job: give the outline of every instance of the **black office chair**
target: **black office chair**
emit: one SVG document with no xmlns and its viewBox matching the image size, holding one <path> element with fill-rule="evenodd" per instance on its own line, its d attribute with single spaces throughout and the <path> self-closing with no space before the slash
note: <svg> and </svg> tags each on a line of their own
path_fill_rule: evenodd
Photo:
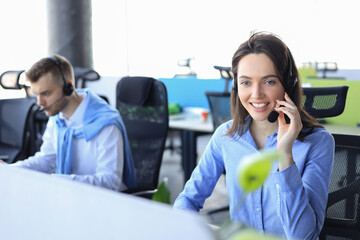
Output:
<svg viewBox="0 0 360 240">
<path fill-rule="evenodd" d="M 96 81 L 100 79 L 100 77 L 99 73 L 94 70 L 90 68 L 78 67 L 74 67 L 74 71 L 75 83 L 76 88 L 85 88 L 86 86 L 87 81 Z"/>
<path fill-rule="evenodd" d="M 214 66 L 215 69 L 219 70 L 221 78 L 225 80 L 225 87 L 223 92 L 204 91 L 207 98 L 212 118 L 214 129 L 215 130 L 218 126 L 227 121 L 231 119 L 230 94 L 229 90 L 228 89 L 229 83 L 232 79 L 231 68 L 229 67 L 218 66 Z"/>
<path fill-rule="evenodd" d="M 44 112 L 40 111 L 39 112 L 39 108 L 37 105 L 32 108 L 32 111 L 29 118 L 29 124 L 28 122 L 30 133 L 30 141 L 29 152 L 29 156 L 33 156 L 35 153 L 39 151 L 42 144 L 43 143 L 42 138 L 44 132 L 48 121 L 48 117 Z"/>
<path fill-rule="evenodd" d="M 218 70 L 219 70 L 221 78 L 225 80 L 225 87 L 223 92 L 219 92 L 205 91 L 205 94 L 207 98 L 212 118 L 214 129 L 215 130 L 218 126 L 232 118 L 231 114 L 230 99 L 230 93 L 228 89 L 229 85 L 229 82 L 232 80 L 231 67 L 215 66 L 213 67 Z"/>
<path fill-rule="evenodd" d="M 231 80 L 232 82 L 232 78 L 231 67 L 215 66 L 213 67 L 218 70 L 219 70 L 221 78 L 225 80 L 226 81 L 225 84 L 224 92 L 229 92 L 229 84 Z"/>
<path fill-rule="evenodd" d="M 117 83 L 116 94 L 116 106 L 120 113 L 125 125 L 128 136 L 136 170 L 137 184 L 137 189 L 129 189 L 125 192 L 149 198 L 156 190 L 158 185 L 159 175 L 168 129 L 168 106 L 166 86 L 163 83 L 152 78 L 144 77 L 124 77 Z"/>
<path fill-rule="evenodd" d="M 333 134 L 335 141 L 335 155 L 329 188 L 328 201 L 326 211 L 326 216 L 323 228 L 320 235 L 320 239 L 360 239 L 360 204 L 359 200 L 360 194 L 360 136 L 344 135 Z M 334 117 L 340 115 L 343 111 L 345 107 L 348 86 L 341 86 L 337 87 L 319 87 L 303 88 L 304 97 L 303 100 L 305 110 L 316 118 Z"/>
<path fill-rule="evenodd" d="M 0 84 L 3 89 L 10 90 L 20 91 L 24 90 L 26 94 L 25 98 L 6 99 L 0 100 L 0 156 L 8 163 L 12 163 L 22 159 L 27 158 L 30 154 L 31 144 L 31 135 L 30 120 L 36 104 L 36 99 L 29 96 L 28 90 L 28 86 L 21 82 L 20 78 L 24 70 L 13 70 L 4 72 L 0 76 Z"/>
<path fill-rule="evenodd" d="M 92 81 L 96 81 L 100 79 L 100 76 L 98 72 L 91 68 L 78 67 L 74 67 L 74 72 L 75 82 L 74 86 L 77 88 L 86 88 L 87 86 L 87 82 Z M 109 105 L 110 103 L 109 99 L 107 96 L 98 94 L 99 96 L 100 97 L 105 100 Z"/>
<path fill-rule="evenodd" d="M 320 235 L 320 239 L 329 240 L 334 239 L 360 239 L 360 136 L 333 134 L 335 141 L 335 155 L 332 173 L 329 187 L 329 191 L 325 222 L 322 231 Z"/>
<path fill-rule="evenodd" d="M 29 90 L 30 86 L 25 84 L 25 81 L 21 80 L 21 76 L 26 70 L 11 70 L 5 72 L 1 74 L 0 79 L 0 85 L 5 89 L 10 90 L 14 90 L 25 91 L 26 97 L 22 100 L 16 100 L 20 102 L 24 102 L 24 106 L 14 109 L 21 109 L 25 107 L 28 112 L 27 116 L 25 132 L 26 132 L 26 142 L 23 143 L 24 148 L 21 152 L 23 153 L 18 156 L 15 160 L 23 159 L 28 157 L 34 155 L 35 152 L 39 151 L 40 147 L 42 143 L 42 135 L 45 129 L 48 119 L 44 112 L 40 112 L 39 108 L 36 104 L 36 99 L 32 95 Z M 28 105 L 27 100 L 34 104 L 31 106 Z"/>
<path fill-rule="evenodd" d="M 223 123 L 228 121 L 232 118 L 231 113 L 230 100 L 229 83 L 232 80 L 231 67 L 214 66 L 215 69 L 219 70 L 221 78 L 225 80 L 225 87 L 223 92 L 219 92 L 205 91 L 205 94 L 207 98 L 209 106 L 213 124 L 213 129 L 215 130 Z M 228 218 L 229 205 L 224 206 L 210 210 L 205 213 L 211 223 L 219 226 L 223 224 Z"/>
<path fill-rule="evenodd" d="M 228 121 L 232 118 L 231 114 L 230 99 L 230 93 L 228 90 L 229 82 L 231 79 L 230 67 L 226 67 L 214 66 L 214 68 L 220 71 L 221 78 L 226 80 L 225 88 L 223 92 L 218 92 L 204 91 L 208 101 L 214 129 L 215 130 L 223 123 Z M 227 220 L 228 216 L 229 206 L 225 204 L 225 206 L 210 210 L 206 212 L 207 217 L 212 224 L 220 226 Z"/>
<path fill-rule="evenodd" d="M 35 106 L 35 99 L 25 98 L 19 98 L 15 99 L 6 99 L 0 100 L 0 154 L 4 159 L 8 163 L 13 163 L 21 159 L 27 158 L 29 155 L 30 135 L 29 125 L 29 118 L 32 111 L 33 106 Z"/>
<path fill-rule="evenodd" d="M 230 93 L 226 92 L 214 92 L 206 91 L 205 94 L 207 98 L 209 104 L 214 130 L 223 123 L 231 119 L 232 118 L 231 114 L 230 99 Z"/>
<path fill-rule="evenodd" d="M 303 105 L 306 111 L 315 118 L 322 118 L 338 116 L 344 111 L 347 93 L 349 86 L 338 86 L 334 87 L 303 87 Z"/>
</svg>

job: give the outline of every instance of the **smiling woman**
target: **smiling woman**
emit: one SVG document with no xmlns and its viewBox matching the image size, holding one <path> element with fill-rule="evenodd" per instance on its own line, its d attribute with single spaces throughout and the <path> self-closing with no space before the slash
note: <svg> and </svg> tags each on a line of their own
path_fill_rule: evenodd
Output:
<svg viewBox="0 0 360 240">
<path fill-rule="evenodd" d="M 198 211 L 202 208 L 205 200 L 211 195 L 217 181 L 222 173 L 226 171 L 226 184 L 229 200 L 229 209 L 231 221 L 236 222 L 241 222 L 261 232 L 272 233 L 287 239 L 317 239 L 323 224 L 331 170 L 334 154 L 334 141 L 330 133 L 317 123 L 301 106 L 301 91 L 298 72 L 289 49 L 281 39 L 274 34 L 261 32 L 251 35 L 249 39 L 241 44 L 234 54 L 232 60 L 232 73 L 234 77 L 234 81 L 230 99 L 231 103 L 232 120 L 222 124 L 217 128 L 203 154 L 198 165 L 193 172 L 183 191 L 175 201 L 174 208 Z M 236 169 L 241 164 L 252 154 L 257 154 L 263 151 L 267 152 L 276 151 L 281 157 L 281 161 L 276 161 L 268 166 L 270 173 L 262 187 L 253 192 L 249 193 L 245 187 L 237 185 L 237 178 L 243 179 L 247 176 L 237 176 Z M 279 113 L 277 120 L 273 122 L 268 122 L 267 117 L 273 110 Z M 240 199 L 245 199 L 241 207 L 236 207 Z"/>
<path fill-rule="evenodd" d="M 270 58 L 265 54 L 249 54 L 240 60 L 238 72 L 239 76 L 237 80 L 238 92 L 239 97 L 242 104 L 247 111 L 253 118 L 255 120 L 266 120 L 268 116 L 277 104 L 276 99 L 283 99 L 285 90 L 282 86 L 280 79 L 277 75 L 274 65 Z"/>
</svg>

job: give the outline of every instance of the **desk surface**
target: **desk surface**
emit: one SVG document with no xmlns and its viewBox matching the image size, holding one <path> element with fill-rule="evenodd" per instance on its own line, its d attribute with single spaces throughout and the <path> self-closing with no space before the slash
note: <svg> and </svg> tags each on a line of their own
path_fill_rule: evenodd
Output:
<svg viewBox="0 0 360 240">
<path fill-rule="evenodd" d="M 181 113 L 179 114 L 171 115 L 169 118 L 169 127 L 172 129 L 183 130 L 198 131 L 196 132 L 212 133 L 214 130 L 212 122 L 211 115 L 209 115 L 208 119 L 204 122 L 198 114 Z"/>
<path fill-rule="evenodd" d="M 197 239 L 202 240 L 215 239 L 215 235 L 207 225 L 206 220 L 189 211 L 182 211 L 174 210 L 168 205 L 89 185 L 71 181 L 51 175 L 25 169 L 22 169 L 0 164 L 0 213 L 1 239 L 48 239 L 61 240 L 84 239 L 88 240 L 107 239 Z"/>
<path fill-rule="evenodd" d="M 198 132 L 211 133 L 214 131 L 211 116 L 210 114 L 207 121 L 203 122 L 201 118 L 198 114 L 181 113 L 174 115 L 170 116 L 169 126 L 171 129 L 186 130 L 194 131 Z M 360 127 L 347 126 L 328 124 L 324 124 L 324 127 L 331 133 L 335 134 L 358 135 L 360 136 Z"/>
<path fill-rule="evenodd" d="M 355 135 L 360 136 L 360 127 L 346 126 L 338 125 L 328 124 L 324 124 L 324 126 L 330 133 L 335 134 L 336 134 Z"/>
</svg>

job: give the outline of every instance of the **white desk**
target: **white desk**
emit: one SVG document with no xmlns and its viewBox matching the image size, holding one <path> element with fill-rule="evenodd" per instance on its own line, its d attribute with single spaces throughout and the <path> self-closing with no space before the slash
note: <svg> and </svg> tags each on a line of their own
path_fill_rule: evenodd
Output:
<svg viewBox="0 0 360 240">
<path fill-rule="evenodd" d="M 355 135 L 360 136 L 360 127 L 347 126 L 335 125 L 327 124 L 322 125 L 331 133 L 334 134 Z"/>
<path fill-rule="evenodd" d="M 0 164 L 0 213 L 1 239 L 26 239 L 31 240 L 44 239 L 65 240 L 129 239 L 176 239 L 180 240 L 185 239 L 215 239 L 215 233 L 209 228 L 205 219 L 194 212 L 174 210 L 171 206 L 113 191 L 56 177 L 50 175 Z"/>
<path fill-rule="evenodd" d="M 198 132 L 211 133 L 214 131 L 211 116 L 210 114 L 208 118 L 204 123 L 202 120 L 200 116 L 196 114 L 182 113 L 178 114 L 169 116 L 169 126 L 171 129 L 184 130 L 196 131 Z"/>
</svg>

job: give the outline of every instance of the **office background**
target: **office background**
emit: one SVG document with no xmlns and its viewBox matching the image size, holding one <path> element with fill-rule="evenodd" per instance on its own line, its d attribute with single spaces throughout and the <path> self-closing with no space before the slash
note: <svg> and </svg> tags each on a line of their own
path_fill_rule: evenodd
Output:
<svg viewBox="0 0 360 240">
<path fill-rule="evenodd" d="M 194 57 L 193 67 L 200 78 L 213 78 L 219 76 L 213 65 L 229 65 L 233 53 L 240 43 L 247 38 L 252 30 L 266 30 L 278 34 L 290 47 L 299 66 L 304 62 L 337 61 L 339 69 L 360 69 L 357 57 L 360 53 L 360 35 L 356 33 L 355 27 L 358 21 L 357 14 L 357 0 L 338 1 L 334 0 L 277 0 L 271 1 L 263 0 L 249 1 L 239 0 L 209 1 L 175 0 L 171 1 L 161 0 L 103 0 L 92 0 L 92 19 L 93 51 L 94 68 L 103 76 L 143 75 L 156 77 L 171 77 L 182 70 L 176 65 L 179 58 Z M 0 2 L 2 13 L 0 17 L 2 37 L 0 47 L 0 72 L 12 69 L 25 69 L 36 60 L 48 54 L 46 11 L 47 0 L 15 0 Z"/>
</svg>

